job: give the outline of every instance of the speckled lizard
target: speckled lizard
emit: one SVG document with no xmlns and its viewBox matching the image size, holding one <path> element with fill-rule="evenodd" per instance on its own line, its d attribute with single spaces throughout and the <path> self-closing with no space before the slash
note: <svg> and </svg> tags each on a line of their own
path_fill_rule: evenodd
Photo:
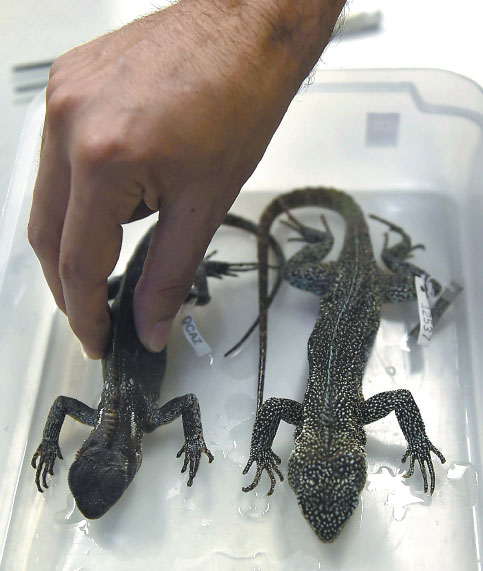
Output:
<svg viewBox="0 0 483 571">
<path fill-rule="evenodd" d="M 430 492 L 434 490 L 435 476 L 430 452 L 435 453 L 443 463 L 445 458 L 428 439 L 420 412 L 410 392 L 403 389 L 384 392 L 365 400 L 362 391 L 363 374 L 380 322 L 380 311 L 382 303 L 416 299 L 414 276 L 421 276 L 429 281 L 428 273 L 405 261 L 413 249 L 422 246 L 411 246 L 411 240 L 401 228 L 378 218 L 402 238 L 396 245 L 389 247 L 387 232 L 381 258 L 392 273 L 379 269 L 375 260 L 369 233 L 362 211 L 353 199 L 345 193 L 329 188 L 307 188 L 290 192 L 273 200 L 263 212 L 259 225 L 258 249 L 260 320 L 260 350 L 258 407 L 252 438 L 249 459 L 243 473 L 247 473 L 254 462 L 257 468 L 254 481 L 242 490 L 250 491 L 258 484 L 263 471 L 267 472 L 271 481 L 269 496 L 274 490 L 276 474 L 283 480 L 279 467 L 280 459 L 271 449 L 281 419 L 295 426 L 295 446 L 288 460 L 288 479 L 305 517 L 322 541 L 333 541 L 356 507 L 367 476 L 364 425 L 371 423 L 394 411 L 408 445 L 402 460 L 411 459 L 406 477 L 413 475 L 415 460 L 419 463 L 423 476 L 425 493 L 428 489 L 426 465 L 430 475 Z M 289 214 L 288 224 L 307 244 L 285 263 L 284 278 L 294 286 L 320 296 L 320 311 L 308 342 L 309 377 L 303 403 L 284 398 L 271 398 L 262 404 L 267 340 L 267 269 L 268 237 L 272 223 L 283 211 Z M 290 214 L 289 209 L 305 206 L 325 207 L 341 214 L 346 222 L 345 240 L 337 261 L 322 263 L 333 245 L 333 237 L 323 217 L 325 232 L 302 225 Z M 441 288 L 433 279 L 433 287 L 436 292 Z"/>
</svg>

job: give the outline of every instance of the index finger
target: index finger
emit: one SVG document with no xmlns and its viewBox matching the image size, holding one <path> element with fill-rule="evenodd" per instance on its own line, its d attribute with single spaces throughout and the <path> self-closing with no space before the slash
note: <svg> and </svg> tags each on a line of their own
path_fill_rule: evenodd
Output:
<svg viewBox="0 0 483 571">
<path fill-rule="evenodd" d="M 88 355 L 93 358 L 99 358 L 103 356 L 110 332 L 110 320 L 108 308 L 107 279 L 112 272 L 118 259 L 122 240 L 122 227 L 111 215 L 107 206 L 110 194 L 114 199 L 114 192 L 108 190 L 87 185 L 89 181 L 81 180 L 73 174 L 70 196 L 66 213 L 60 247 L 59 262 L 59 275 L 61 280 L 67 315 L 72 329 L 81 342 Z"/>
</svg>

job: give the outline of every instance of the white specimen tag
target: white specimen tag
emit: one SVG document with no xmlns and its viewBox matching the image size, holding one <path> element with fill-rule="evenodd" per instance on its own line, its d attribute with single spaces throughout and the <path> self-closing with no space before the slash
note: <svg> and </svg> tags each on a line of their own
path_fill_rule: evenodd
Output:
<svg viewBox="0 0 483 571">
<path fill-rule="evenodd" d="M 182 329 L 185 336 L 187 340 L 197 353 L 200 357 L 208 354 L 212 352 L 211 348 L 208 344 L 203 338 L 199 332 L 195 323 L 193 316 L 187 315 L 182 322 Z"/>
<path fill-rule="evenodd" d="M 423 346 L 428 346 L 433 332 L 433 323 L 430 305 L 429 304 L 425 284 L 425 280 L 419 276 L 415 276 L 415 285 L 416 289 L 420 324 L 419 333 L 417 343 Z"/>
</svg>

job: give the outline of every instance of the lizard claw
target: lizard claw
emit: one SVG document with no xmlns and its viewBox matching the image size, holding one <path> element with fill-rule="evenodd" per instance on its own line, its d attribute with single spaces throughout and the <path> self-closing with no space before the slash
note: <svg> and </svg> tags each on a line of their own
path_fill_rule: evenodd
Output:
<svg viewBox="0 0 483 571">
<path fill-rule="evenodd" d="M 435 487 L 435 474 L 430 452 L 433 452 L 440 460 L 442 464 L 446 462 L 444 455 L 426 438 L 422 441 L 415 444 L 409 444 L 407 449 L 401 460 L 404 464 L 409 456 L 410 461 L 409 468 L 403 477 L 408 478 L 412 476 L 414 472 L 415 461 L 417 460 L 419 464 L 423 478 L 424 492 L 428 493 L 428 479 L 426 469 L 426 464 L 430 478 L 430 483 L 429 490 L 431 495 L 433 494 Z"/>
<path fill-rule="evenodd" d="M 48 441 L 44 440 L 39 446 L 33 456 L 31 462 L 31 466 L 36 469 L 35 482 L 39 492 L 43 493 L 44 489 L 48 489 L 47 478 L 47 474 L 54 475 L 53 468 L 56 457 L 63 459 L 59 445 Z"/>
<path fill-rule="evenodd" d="M 256 454 L 251 453 L 247 464 L 242 472 L 246 475 L 255 461 L 257 467 L 254 479 L 250 485 L 242 488 L 242 492 L 248 492 L 254 489 L 258 484 L 264 470 L 266 471 L 270 479 L 271 484 L 267 496 L 269 496 L 273 494 L 276 483 L 276 481 L 274 473 L 278 475 L 280 482 L 284 482 L 284 478 L 278 467 L 281 462 L 281 458 L 270 449 L 266 450 L 263 450 Z"/>
<path fill-rule="evenodd" d="M 299 234 L 299 236 L 294 238 L 289 238 L 289 241 L 301 241 L 309 244 L 323 241 L 327 239 L 327 237 L 332 238 L 332 236 L 325 220 L 325 217 L 321 216 L 321 218 L 325 226 L 328 231 L 326 232 L 307 226 L 301 223 L 288 212 L 289 220 L 281 220 L 281 222 Z"/>
<path fill-rule="evenodd" d="M 210 464 L 214 459 L 213 455 L 207 447 L 202 436 L 201 437 L 195 436 L 197 437 L 187 437 L 185 443 L 176 456 L 178 459 L 184 453 L 185 455 L 181 473 L 183 473 L 187 470 L 189 464 L 189 476 L 187 486 L 191 487 L 198 470 L 201 456 L 203 452 L 208 458 Z"/>
<path fill-rule="evenodd" d="M 212 261 L 210 260 L 205 262 L 206 273 L 208 277 L 214 277 L 221 280 L 224 276 L 237 277 L 237 273 L 256 270 L 259 265 L 255 262 L 245 262 L 233 263 L 218 261 Z"/>
</svg>

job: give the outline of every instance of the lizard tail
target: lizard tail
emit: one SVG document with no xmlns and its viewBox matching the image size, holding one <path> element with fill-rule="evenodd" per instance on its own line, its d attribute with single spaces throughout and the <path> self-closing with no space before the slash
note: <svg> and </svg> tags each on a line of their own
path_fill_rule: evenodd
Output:
<svg viewBox="0 0 483 571">
<path fill-rule="evenodd" d="M 347 194 L 334 188 L 323 187 L 300 188 L 278 196 L 265 208 L 260 219 L 258 227 L 258 262 L 259 266 L 258 273 L 259 299 L 259 355 L 257 401 L 257 412 L 263 404 L 263 398 L 267 348 L 268 309 L 269 304 L 268 289 L 268 256 L 270 229 L 276 218 L 281 214 L 287 212 L 291 209 L 308 206 L 317 206 L 333 210 L 341 214 L 346 221 L 355 219 L 364 221 L 363 214 L 356 202 Z M 347 224 L 345 240 L 350 240 L 351 224 Z"/>
<path fill-rule="evenodd" d="M 274 253 L 277 261 L 277 274 L 273 285 L 267 300 L 268 306 L 270 305 L 278 291 L 282 282 L 282 270 L 285 260 L 283 251 L 279 243 L 269 234 L 268 238 L 270 247 Z M 251 233 L 258 236 L 258 226 L 253 222 L 230 213 L 229 212 L 223 222 L 223 225 L 235 227 Z M 259 317 L 257 317 L 239 341 L 224 354 L 224 358 L 228 356 L 238 349 L 248 338 L 256 328 L 259 323 Z"/>
</svg>

